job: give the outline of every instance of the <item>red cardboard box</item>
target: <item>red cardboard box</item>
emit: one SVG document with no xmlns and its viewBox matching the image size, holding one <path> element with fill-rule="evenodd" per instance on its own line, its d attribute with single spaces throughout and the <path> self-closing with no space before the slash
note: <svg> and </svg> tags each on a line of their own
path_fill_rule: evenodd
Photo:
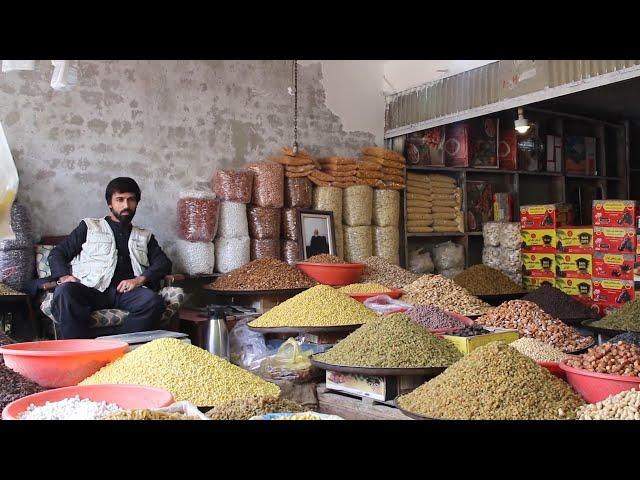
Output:
<svg viewBox="0 0 640 480">
<path fill-rule="evenodd" d="M 440 126 L 418 132 L 415 132 L 408 135 L 405 142 L 405 157 L 408 164 L 416 165 L 439 166 L 444 166 L 444 151 L 445 131 L 444 126 Z"/>
<path fill-rule="evenodd" d="M 621 253 L 635 253 L 637 245 L 637 239 L 634 228 L 627 228 L 598 227 L 594 226 L 594 252 Z"/>
<path fill-rule="evenodd" d="M 635 228 L 635 221 L 637 209 L 637 203 L 633 200 L 615 200 L 594 200 L 592 210 L 593 226 L 616 227 L 622 227 Z"/>
<path fill-rule="evenodd" d="M 554 278 L 556 270 L 555 253 L 522 253 L 522 272 L 523 276 L 535 278 Z"/>
<path fill-rule="evenodd" d="M 446 139 L 444 145 L 446 166 L 457 167 L 465 167 L 469 166 L 469 125 L 466 123 L 457 123 L 446 127 Z"/>
<path fill-rule="evenodd" d="M 517 133 L 515 129 L 509 130 L 500 130 L 500 137 L 498 147 L 498 154 L 499 168 L 505 170 L 517 170 Z"/>
<path fill-rule="evenodd" d="M 483 168 L 498 168 L 497 143 L 498 119 L 489 117 L 474 119 L 469 122 L 470 128 L 471 162 L 471 166 Z"/>
<path fill-rule="evenodd" d="M 593 300 L 600 305 L 609 305 L 618 306 L 635 299 L 634 283 L 633 281 L 614 279 L 609 279 L 595 278 L 592 279 L 593 287 Z"/>
<path fill-rule="evenodd" d="M 570 204 L 565 204 L 557 203 L 555 204 L 524 205 L 520 207 L 520 218 L 521 228 L 526 229 L 553 229 L 567 225 L 571 225 L 573 221 L 573 210 Z"/>
<path fill-rule="evenodd" d="M 595 252 L 593 256 L 593 276 L 601 278 L 612 278 L 624 280 L 634 280 L 634 270 L 635 256 L 632 254 L 618 254 L 602 252 Z"/>
<path fill-rule="evenodd" d="M 593 226 L 565 226 L 556 229 L 557 243 L 557 251 L 560 253 L 593 253 Z"/>
</svg>

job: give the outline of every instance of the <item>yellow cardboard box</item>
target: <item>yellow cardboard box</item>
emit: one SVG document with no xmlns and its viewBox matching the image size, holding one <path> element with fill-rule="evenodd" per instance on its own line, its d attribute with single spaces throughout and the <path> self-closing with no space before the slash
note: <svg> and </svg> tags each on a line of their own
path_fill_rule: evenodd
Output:
<svg viewBox="0 0 640 480">
<path fill-rule="evenodd" d="M 521 255 L 523 266 L 523 272 L 526 277 L 555 277 L 556 273 L 556 257 L 555 253 L 522 253 Z"/>
<path fill-rule="evenodd" d="M 557 238 L 555 229 L 545 229 L 533 230 L 521 229 L 522 251 L 524 252 L 537 253 L 555 253 L 556 250 Z"/>
<path fill-rule="evenodd" d="M 475 349 L 494 341 L 503 341 L 507 343 L 510 343 L 519 339 L 519 334 L 516 330 L 504 329 L 493 327 L 483 326 L 483 328 L 491 331 L 491 333 L 469 337 L 462 337 L 453 335 L 445 335 L 442 337 L 453 343 L 459 351 L 466 355 L 473 351 Z"/>
<path fill-rule="evenodd" d="M 547 284 L 550 286 L 555 286 L 556 278 L 544 277 L 535 277 L 523 276 L 523 287 L 528 291 L 533 291 L 545 284 Z"/>
<path fill-rule="evenodd" d="M 559 289 L 568 295 L 573 296 L 581 296 L 589 299 L 593 298 L 593 285 L 591 279 L 571 278 L 555 278 L 555 287 Z"/>
<path fill-rule="evenodd" d="M 593 268 L 593 259 L 591 254 L 581 253 L 575 253 L 571 254 L 567 253 L 556 253 L 555 257 L 556 261 L 557 275 L 558 278 L 589 278 L 592 276 Z"/>
<path fill-rule="evenodd" d="M 593 226 L 566 226 L 561 228 L 556 228 L 557 244 L 557 251 L 567 253 L 591 253 L 593 248 Z"/>
</svg>

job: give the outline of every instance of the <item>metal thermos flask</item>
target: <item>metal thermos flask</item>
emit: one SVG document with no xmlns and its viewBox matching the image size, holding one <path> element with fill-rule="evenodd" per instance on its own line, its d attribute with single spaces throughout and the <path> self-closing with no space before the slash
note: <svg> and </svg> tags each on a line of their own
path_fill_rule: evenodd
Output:
<svg viewBox="0 0 640 480">
<path fill-rule="evenodd" d="M 225 321 L 225 309 L 221 308 L 208 308 L 208 320 L 205 332 L 204 343 L 204 349 L 215 355 L 229 360 L 229 344 L 228 333 Z"/>
</svg>

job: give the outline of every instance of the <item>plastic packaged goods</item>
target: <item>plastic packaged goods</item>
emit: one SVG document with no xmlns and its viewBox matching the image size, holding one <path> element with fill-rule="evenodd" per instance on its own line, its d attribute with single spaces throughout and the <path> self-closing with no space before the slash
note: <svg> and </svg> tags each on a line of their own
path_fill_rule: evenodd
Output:
<svg viewBox="0 0 640 480">
<path fill-rule="evenodd" d="M 514 282 L 521 285 L 522 283 L 522 273 L 520 272 L 506 272 L 505 270 L 504 274 Z"/>
<path fill-rule="evenodd" d="M 315 187 L 313 193 L 313 209 L 315 210 L 332 211 L 334 215 L 334 225 L 342 225 L 343 221 L 343 189 L 336 187 L 328 186 L 326 187 Z"/>
<path fill-rule="evenodd" d="M 0 251 L 24 249 L 31 249 L 33 246 L 33 233 L 30 218 L 25 207 L 17 202 L 14 202 L 10 211 L 10 222 L 12 230 L 15 235 L 15 239 L 0 240 Z"/>
<path fill-rule="evenodd" d="M 28 247 L 30 248 L 0 251 L 0 282 L 15 290 L 22 291 L 26 285 L 27 281 L 34 277 L 34 268 L 35 256 L 32 246 Z"/>
<path fill-rule="evenodd" d="M 221 202 L 219 211 L 217 237 L 224 238 L 237 238 L 248 237 L 249 233 L 248 228 L 247 211 L 247 207 L 244 203 L 234 202 Z"/>
<path fill-rule="evenodd" d="M 431 255 L 427 250 L 422 247 L 417 247 L 419 248 L 414 248 L 409 251 L 409 270 L 415 273 L 427 274 L 428 273 L 433 273 L 435 267 L 432 260 Z"/>
<path fill-rule="evenodd" d="M 178 202 L 178 212 L 179 234 L 182 239 L 194 242 L 211 242 L 214 238 L 217 231 L 219 208 L 219 201 L 215 198 L 214 193 L 194 191 L 188 191 L 180 193 L 180 198 Z"/>
<path fill-rule="evenodd" d="M 372 219 L 374 224 L 378 226 L 385 227 L 389 226 L 398 227 L 399 223 L 400 203 L 400 194 L 397 190 L 375 189 L 373 192 L 373 206 Z"/>
<path fill-rule="evenodd" d="M 313 186 L 310 180 L 305 177 L 300 178 L 285 178 L 285 206 L 291 208 L 289 207 L 311 208 L 313 203 Z"/>
<path fill-rule="evenodd" d="M 521 239 L 520 226 L 519 222 L 509 222 L 507 223 L 502 223 L 500 231 L 500 246 L 508 248 L 515 250 L 519 250 L 521 246 Z"/>
<path fill-rule="evenodd" d="M 490 267 L 500 270 L 502 269 L 501 260 L 501 252 L 500 247 L 484 246 L 482 253 L 482 263 Z"/>
<path fill-rule="evenodd" d="M 13 231 L 11 227 L 11 207 L 17 193 L 19 182 L 18 172 L 14 162 L 13 157 L 4 133 L 1 122 L 0 124 L 0 171 L 3 173 L 0 176 L 0 240 L 4 239 L 9 240 L 15 239 Z"/>
<path fill-rule="evenodd" d="M 353 227 L 349 226 L 344 226 L 344 257 L 347 262 L 362 262 L 373 255 L 372 236 L 372 226 L 357 226 Z"/>
<path fill-rule="evenodd" d="M 248 207 L 248 214 L 249 234 L 251 238 L 258 239 L 276 239 L 280 238 L 280 234 L 281 210 L 277 208 L 267 208 L 252 206 Z"/>
<path fill-rule="evenodd" d="M 298 241 L 299 232 L 298 231 L 298 208 L 285 208 L 281 210 L 282 214 L 281 223 L 282 238 L 293 241 Z"/>
<path fill-rule="evenodd" d="M 514 250 L 509 248 L 499 247 L 499 257 L 501 265 L 500 271 L 501 270 L 512 272 L 517 272 L 522 270 L 522 265 L 521 250 Z"/>
<path fill-rule="evenodd" d="M 344 224 L 350 226 L 362 226 L 371 225 L 373 205 L 373 190 L 370 186 L 364 185 L 356 185 L 344 189 L 343 198 L 343 210 L 342 219 Z"/>
<path fill-rule="evenodd" d="M 268 258 L 280 259 L 280 239 L 254 239 L 252 238 L 250 242 L 250 259 L 252 260 Z"/>
<path fill-rule="evenodd" d="M 434 246 L 433 251 L 433 255 L 434 263 L 438 272 L 457 268 L 463 270 L 465 263 L 464 248 L 462 245 L 447 241 Z"/>
<path fill-rule="evenodd" d="M 266 346 L 264 334 L 250 330 L 247 324 L 253 318 L 249 318 L 239 320 L 229 333 L 229 342 L 230 362 L 246 370 L 252 372 L 258 370 L 262 361 L 268 354 L 268 347 Z"/>
<path fill-rule="evenodd" d="M 342 224 L 336 224 L 335 227 L 336 251 L 336 256 L 344 260 L 344 232 Z"/>
<path fill-rule="evenodd" d="M 250 262 L 250 238 L 246 236 L 235 238 L 228 238 L 220 237 L 215 239 L 215 250 L 217 254 L 215 258 L 215 271 L 222 273 L 226 273 L 236 269 Z"/>
<path fill-rule="evenodd" d="M 495 222 L 485 222 L 483 225 L 483 240 L 485 246 L 492 246 L 496 247 L 500 245 L 501 233 L 501 223 Z"/>
<path fill-rule="evenodd" d="M 213 242 L 192 242 L 180 239 L 176 239 L 176 258 L 175 258 L 177 270 L 181 273 L 185 273 L 188 275 L 203 275 L 213 273 L 215 265 L 215 248 Z"/>
<path fill-rule="evenodd" d="M 301 260 L 300 256 L 299 245 L 298 241 L 285 240 L 281 240 L 281 259 L 291 265 L 295 265 L 296 262 Z"/>
<path fill-rule="evenodd" d="M 373 255 L 384 258 L 394 264 L 399 265 L 400 261 L 399 251 L 400 247 L 399 230 L 397 227 L 383 227 L 376 226 L 372 227 L 373 241 Z"/>
<path fill-rule="evenodd" d="M 249 169 L 254 172 L 252 202 L 255 206 L 270 208 L 282 208 L 284 205 L 284 169 L 281 164 L 273 162 L 257 162 L 249 165 Z"/>
<path fill-rule="evenodd" d="M 456 268 L 447 269 L 439 271 L 439 274 L 445 277 L 452 279 L 458 275 L 463 272 L 464 269 L 460 267 L 454 267 Z"/>
<path fill-rule="evenodd" d="M 214 173 L 213 180 L 213 190 L 217 197 L 225 201 L 237 202 L 245 204 L 250 203 L 252 197 L 253 187 L 253 172 L 249 170 L 244 169 L 240 170 L 218 170 Z"/>
</svg>

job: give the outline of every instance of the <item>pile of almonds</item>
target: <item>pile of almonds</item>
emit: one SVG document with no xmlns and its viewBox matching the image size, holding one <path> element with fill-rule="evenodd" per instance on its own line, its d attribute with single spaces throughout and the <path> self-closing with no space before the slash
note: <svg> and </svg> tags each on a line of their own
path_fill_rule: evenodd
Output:
<svg viewBox="0 0 640 480">
<path fill-rule="evenodd" d="M 515 329 L 523 336 L 537 339 L 549 344 L 568 354 L 588 347 L 593 344 L 593 338 L 580 335 L 575 329 L 554 318 L 542 310 L 539 306 L 532 302 L 520 300 L 513 300 L 502 304 L 476 320 L 479 324 L 510 329 Z"/>
<path fill-rule="evenodd" d="M 640 346 L 634 344 L 621 342 L 615 343 L 607 343 L 591 348 L 585 353 L 574 358 L 567 359 L 565 362 L 568 366 L 587 370 L 599 373 L 627 376 L 640 376 Z"/>
</svg>

